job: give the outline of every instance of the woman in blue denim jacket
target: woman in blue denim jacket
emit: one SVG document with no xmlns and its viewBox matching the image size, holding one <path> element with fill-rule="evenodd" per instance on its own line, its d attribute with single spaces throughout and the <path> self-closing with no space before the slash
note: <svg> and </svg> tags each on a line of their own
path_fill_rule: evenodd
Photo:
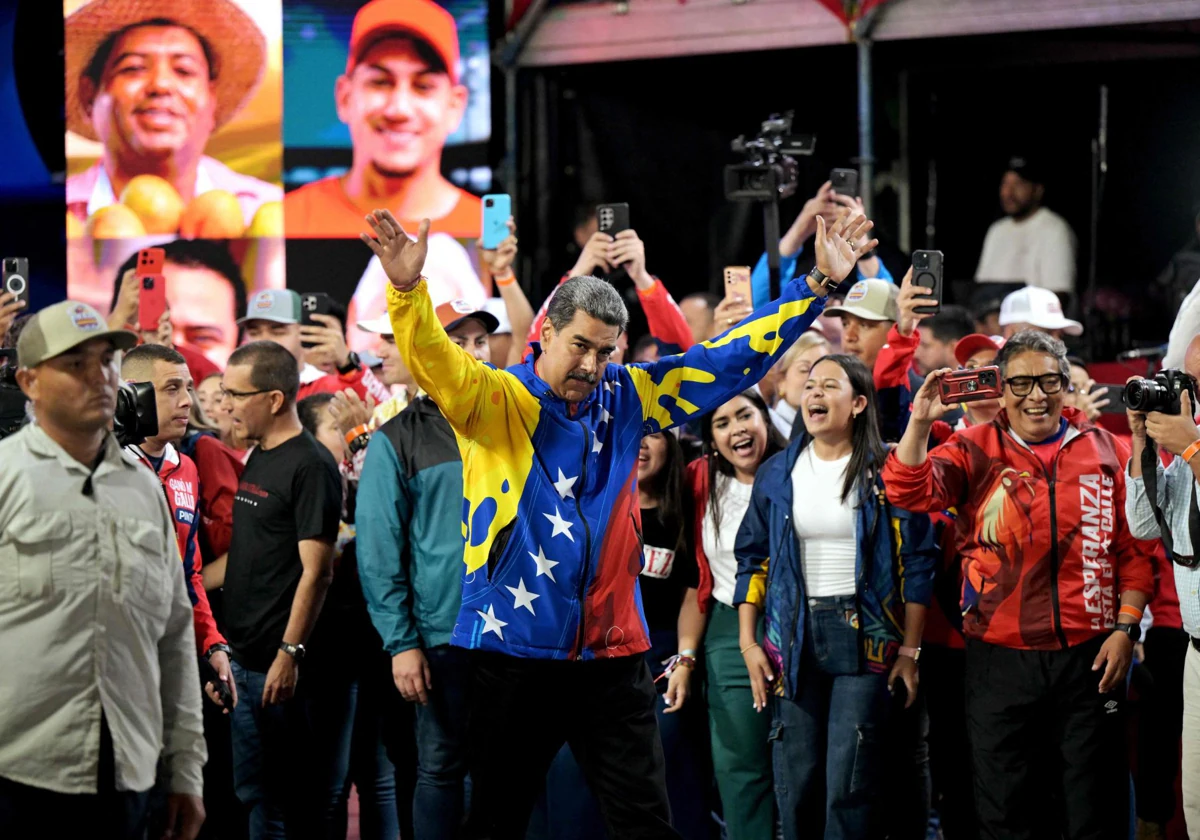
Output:
<svg viewBox="0 0 1200 840">
<path fill-rule="evenodd" d="M 736 593 L 744 656 L 752 681 L 756 708 L 762 711 L 773 694 L 773 757 L 776 793 L 784 837 L 850 840 L 884 835 L 879 819 L 880 777 L 887 760 L 883 735 L 893 708 L 912 704 L 917 689 L 920 643 L 938 552 L 929 518 L 889 506 L 878 472 L 887 453 L 879 434 L 872 374 L 852 355 L 829 355 L 814 364 L 800 400 L 807 432 L 760 468 L 735 549 L 739 566 Z M 767 614 L 761 647 L 753 634 L 761 609 Z"/>
</svg>

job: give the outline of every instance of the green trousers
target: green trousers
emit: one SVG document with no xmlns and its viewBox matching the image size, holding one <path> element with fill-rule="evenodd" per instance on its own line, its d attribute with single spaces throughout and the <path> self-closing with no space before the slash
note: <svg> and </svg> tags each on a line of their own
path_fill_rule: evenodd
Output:
<svg viewBox="0 0 1200 840">
<path fill-rule="evenodd" d="M 714 768 L 729 840 L 771 840 L 774 836 L 775 814 L 771 751 L 768 740 L 772 720 L 770 710 L 755 712 L 748 672 L 739 648 L 738 616 L 736 609 L 714 601 L 711 607 L 704 643 L 706 684 Z M 762 637 L 761 618 L 757 636 Z"/>
</svg>

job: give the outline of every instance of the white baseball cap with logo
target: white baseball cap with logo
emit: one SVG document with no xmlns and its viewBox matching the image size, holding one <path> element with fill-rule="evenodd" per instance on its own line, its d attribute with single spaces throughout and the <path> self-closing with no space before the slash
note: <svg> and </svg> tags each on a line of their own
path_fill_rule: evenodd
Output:
<svg viewBox="0 0 1200 840">
<path fill-rule="evenodd" d="M 281 290 L 264 290 L 255 294 L 248 303 L 246 316 L 236 322 L 241 325 L 254 320 L 261 320 L 284 324 L 299 324 L 302 319 L 302 310 L 300 294 L 293 290 L 283 289 Z"/>
<path fill-rule="evenodd" d="M 138 335 L 128 330 L 110 330 L 104 318 L 92 307 L 84 303 L 68 300 L 45 308 L 36 313 L 22 331 L 17 344 L 17 363 L 24 368 L 32 368 L 93 339 L 110 339 L 117 350 L 128 350 L 138 345 Z"/>
<path fill-rule="evenodd" d="M 1055 292 L 1039 287 L 1027 286 L 1011 293 L 1002 300 L 999 318 L 999 325 L 1028 324 L 1041 330 L 1060 330 L 1069 336 L 1080 336 L 1084 329 L 1081 323 L 1064 316 L 1060 300 Z"/>
<path fill-rule="evenodd" d="M 852 286 L 841 305 L 826 309 L 824 314 L 833 316 L 847 314 L 871 321 L 899 321 L 899 315 L 897 301 L 899 290 L 895 284 L 878 278 L 859 280 Z"/>
<path fill-rule="evenodd" d="M 357 321 L 357 327 L 361 330 L 368 332 L 390 336 L 394 334 L 394 329 L 389 317 L 386 313 L 376 318 Z"/>
</svg>

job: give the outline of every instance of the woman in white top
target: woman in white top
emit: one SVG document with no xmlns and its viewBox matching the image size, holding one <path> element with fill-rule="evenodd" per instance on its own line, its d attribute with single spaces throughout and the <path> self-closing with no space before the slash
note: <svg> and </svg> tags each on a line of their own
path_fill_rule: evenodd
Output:
<svg viewBox="0 0 1200 840">
<path fill-rule="evenodd" d="M 765 710 L 770 696 L 776 792 L 784 838 L 859 840 L 883 835 L 878 804 L 885 789 L 880 764 L 888 761 L 882 737 L 892 711 L 913 702 L 917 686 L 917 660 L 938 550 L 930 520 L 889 506 L 879 474 L 887 452 L 880 436 L 872 375 L 855 357 L 828 355 L 812 367 L 801 401 L 806 433 L 760 468 L 735 548 L 740 568 L 734 601 L 739 607 L 740 647 L 753 688 L 755 710 Z M 762 612 L 766 613 L 765 634 L 757 630 Z"/>
<path fill-rule="evenodd" d="M 702 644 L 714 769 L 722 804 L 727 840 L 773 840 L 775 815 L 769 736 L 770 720 L 754 712 L 751 685 L 740 654 L 738 616 L 733 604 L 737 568 L 734 547 L 759 465 L 787 445 L 772 425 L 766 404 L 755 390 L 747 390 L 702 419 L 701 430 L 705 455 L 688 466 L 688 484 L 694 508 L 693 518 L 699 582 L 696 598 L 684 599 L 683 613 L 696 610 L 700 628 L 706 627 Z"/>
</svg>

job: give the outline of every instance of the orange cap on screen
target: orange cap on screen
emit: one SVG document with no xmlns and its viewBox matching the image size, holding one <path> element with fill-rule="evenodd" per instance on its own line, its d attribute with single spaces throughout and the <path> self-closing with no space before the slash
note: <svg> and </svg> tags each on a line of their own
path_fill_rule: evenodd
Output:
<svg viewBox="0 0 1200 840">
<path fill-rule="evenodd" d="M 457 67 L 459 58 L 459 45 L 456 22 L 451 14 L 432 0 L 371 0 L 356 13 L 352 28 L 346 72 L 350 74 L 360 59 L 363 49 L 388 33 L 409 33 L 430 44 L 444 62 L 452 83 L 458 83 Z"/>
</svg>

